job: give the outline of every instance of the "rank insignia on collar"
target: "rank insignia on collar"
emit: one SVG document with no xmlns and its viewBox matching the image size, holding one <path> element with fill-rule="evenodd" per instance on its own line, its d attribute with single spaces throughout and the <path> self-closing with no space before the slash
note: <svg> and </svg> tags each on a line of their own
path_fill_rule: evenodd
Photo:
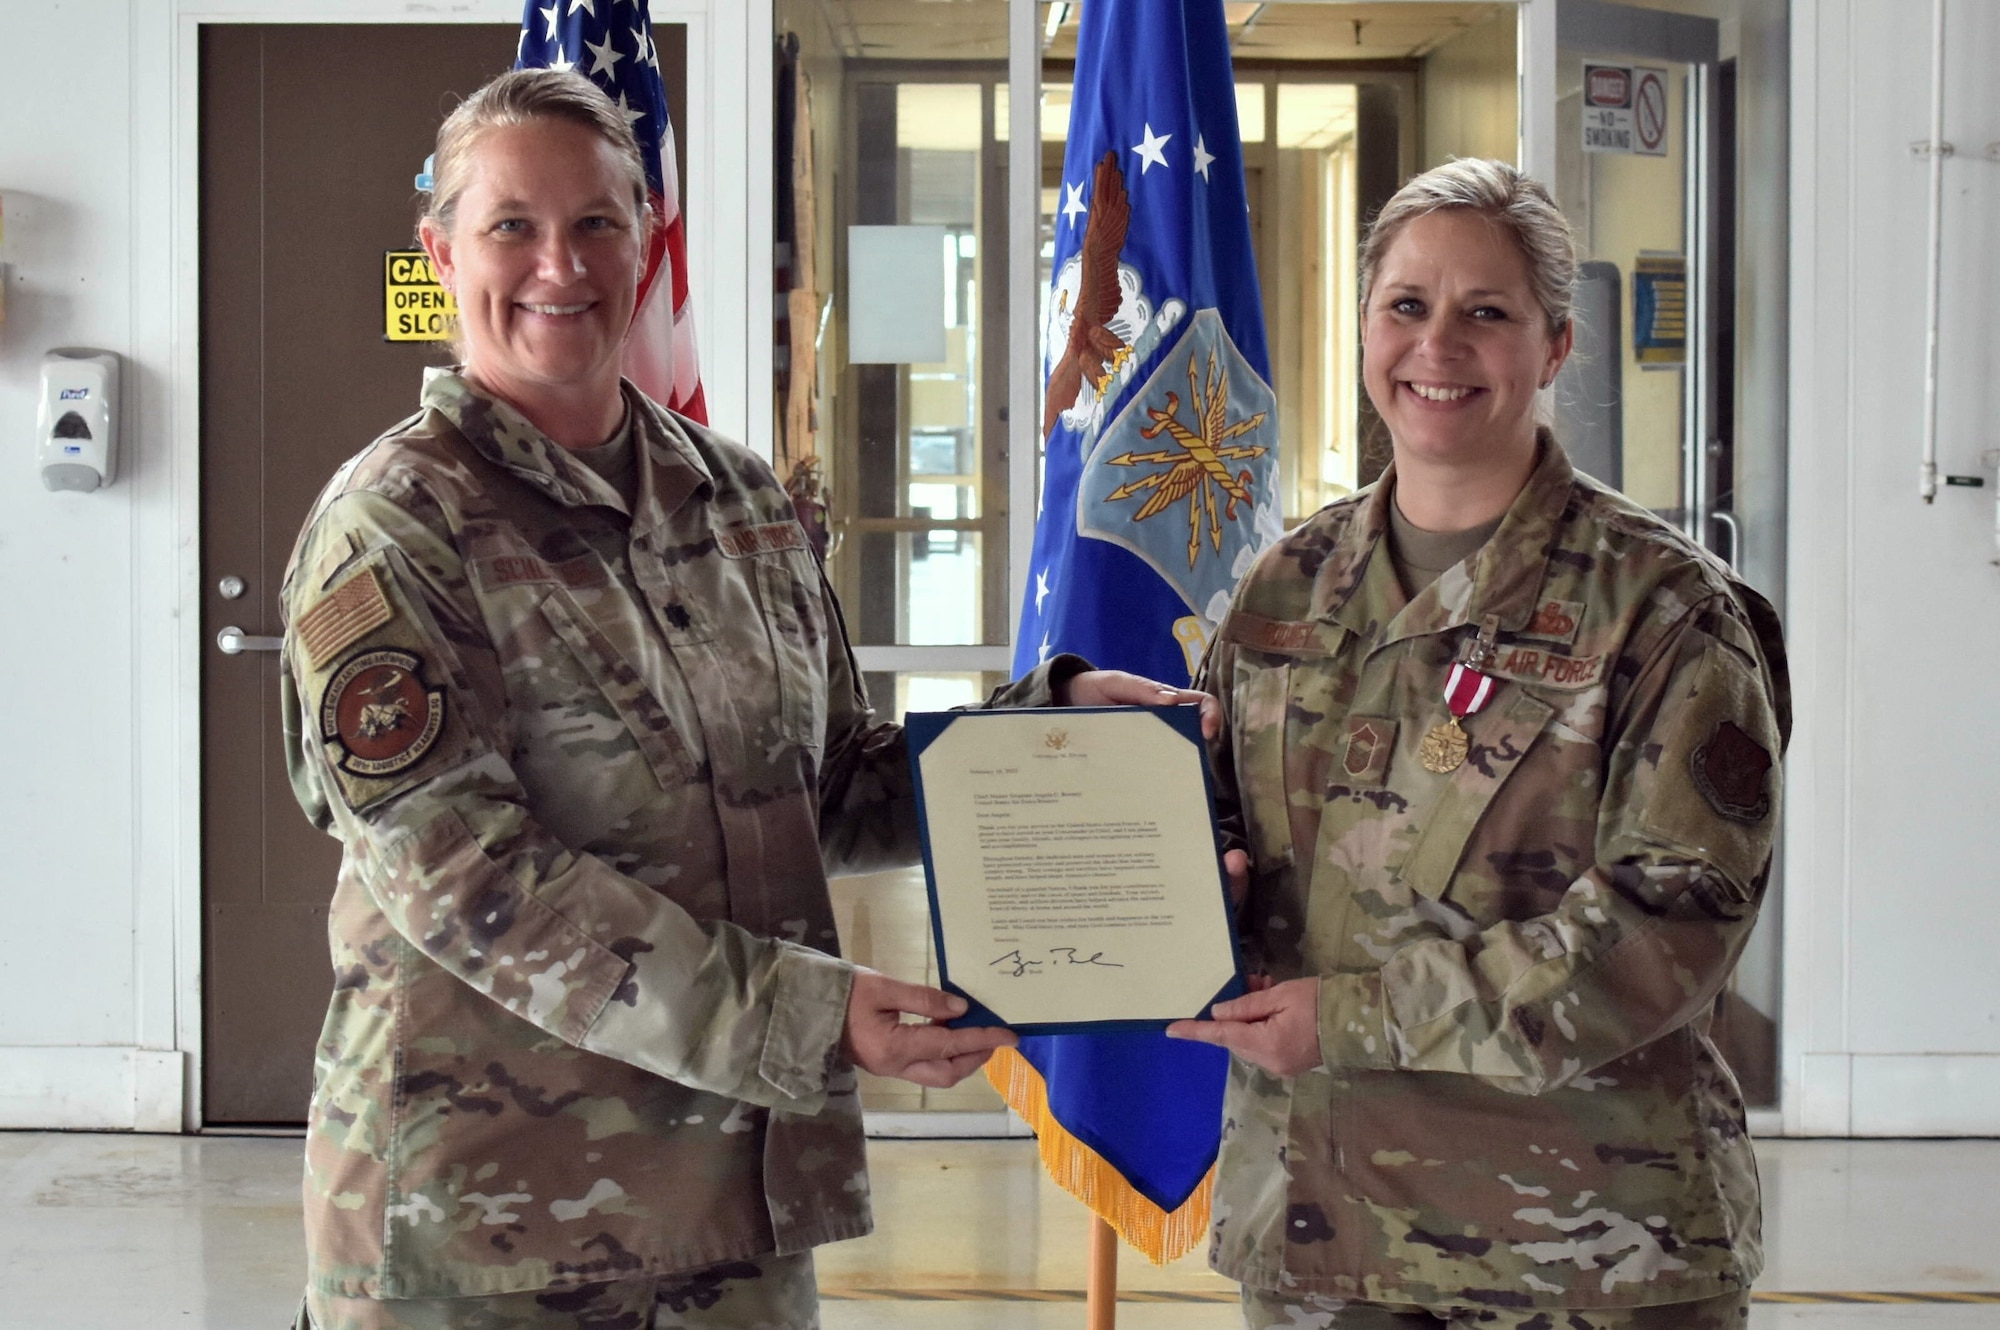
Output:
<svg viewBox="0 0 2000 1330">
<path fill-rule="evenodd" d="M 348 774 L 375 780 L 394 776 L 415 766 L 435 746 L 443 731 L 446 712 L 444 689 L 424 686 L 422 658 L 410 651 L 384 648 L 360 651 L 340 664 L 325 689 L 320 708 L 320 735 L 337 767 Z"/>
</svg>

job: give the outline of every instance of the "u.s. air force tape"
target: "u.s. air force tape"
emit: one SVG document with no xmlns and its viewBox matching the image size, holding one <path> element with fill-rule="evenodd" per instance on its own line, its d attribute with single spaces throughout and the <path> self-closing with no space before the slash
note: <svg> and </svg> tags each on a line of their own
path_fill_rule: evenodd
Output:
<svg viewBox="0 0 2000 1330">
<path fill-rule="evenodd" d="M 374 779 L 389 778 L 416 765 L 436 744 L 443 732 L 447 705 L 443 689 L 424 685 L 422 657 L 405 649 L 377 648 L 357 652 L 339 664 L 327 686 L 320 704 L 320 734 L 338 768 L 351 775 Z"/>
</svg>

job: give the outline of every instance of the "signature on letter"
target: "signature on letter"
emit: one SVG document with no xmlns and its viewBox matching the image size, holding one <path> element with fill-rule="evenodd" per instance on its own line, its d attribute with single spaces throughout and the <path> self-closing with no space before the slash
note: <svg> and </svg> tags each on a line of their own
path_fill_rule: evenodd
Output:
<svg viewBox="0 0 2000 1330">
<path fill-rule="evenodd" d="M 1046 951 L 1051 960 L 1029 959 L 1017 948 L 989 963 L 989 968 L 1000 968 L 1004 977 L 1020 977 L 1041 973 L 1044 966 L 1090 965 L 1108 968 L 1125 968 L 1121 963 L 1108 961 L 1101 950 L 1084 956 L 1077 947 L 1051 947 Z"/>
</svg>

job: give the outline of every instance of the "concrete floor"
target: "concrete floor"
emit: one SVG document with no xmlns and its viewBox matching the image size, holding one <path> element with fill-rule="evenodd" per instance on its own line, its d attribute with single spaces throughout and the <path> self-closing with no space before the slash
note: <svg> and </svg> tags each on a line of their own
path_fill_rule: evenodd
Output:
<svg viewBox="0 0 2000 1330">
<path fill-rule="evenodd" d="M 296 1305 L 302 1268 L 297 1197 L 299 1142 L 294 1139 L 0 1133 L 0 1330 L 281 1329 Z M 1761 1141 L 1770 1265 L 1759 1286 L 1751 1330 L 2000 1327 L 2000 1141 L 1876 1142 Z M 879 1230 L 870 1238 L 820 1249 L 825 1330 L 1052 1330 L 1084 1325 L 1080 1301 L 1009 1302 L 1008 1293 L 1083 1289 L 1086 1214 L 1044 1179 L 1030 1141 L 878 1141 L 871 1144 Z M 1237 1326 L 1232 1285 L 1207 1271 L 1198 1254 L 1161 1269 L 1127 1251 L 1120 1273 L 1124 1291 L 1186 1298 L 1179 1302 L 1127 1301 L 1120 1308 L 1119 1325 L 1130 1330 L 1223 1330 Z M 1991 1302 L 1814 1304 L 1776 1301 L 1780 1296 L 1845 1294 L 1968 1297 L 1984 1293 Z"/>
</svg>

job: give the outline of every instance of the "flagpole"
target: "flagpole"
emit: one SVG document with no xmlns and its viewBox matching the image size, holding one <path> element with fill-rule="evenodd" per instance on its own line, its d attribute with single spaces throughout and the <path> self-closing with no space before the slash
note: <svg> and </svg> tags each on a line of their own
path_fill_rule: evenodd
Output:
<svg viewBox="0 0 2000 1330">
<path fill-rule="evenodd" d="M 1106 1219 L 1093 1214 L 1089 1238 L 1086 1305 L 1088 1330 L 1114 1330 L 1116 1324 L 1118 1235 Z"/>
</svg>

